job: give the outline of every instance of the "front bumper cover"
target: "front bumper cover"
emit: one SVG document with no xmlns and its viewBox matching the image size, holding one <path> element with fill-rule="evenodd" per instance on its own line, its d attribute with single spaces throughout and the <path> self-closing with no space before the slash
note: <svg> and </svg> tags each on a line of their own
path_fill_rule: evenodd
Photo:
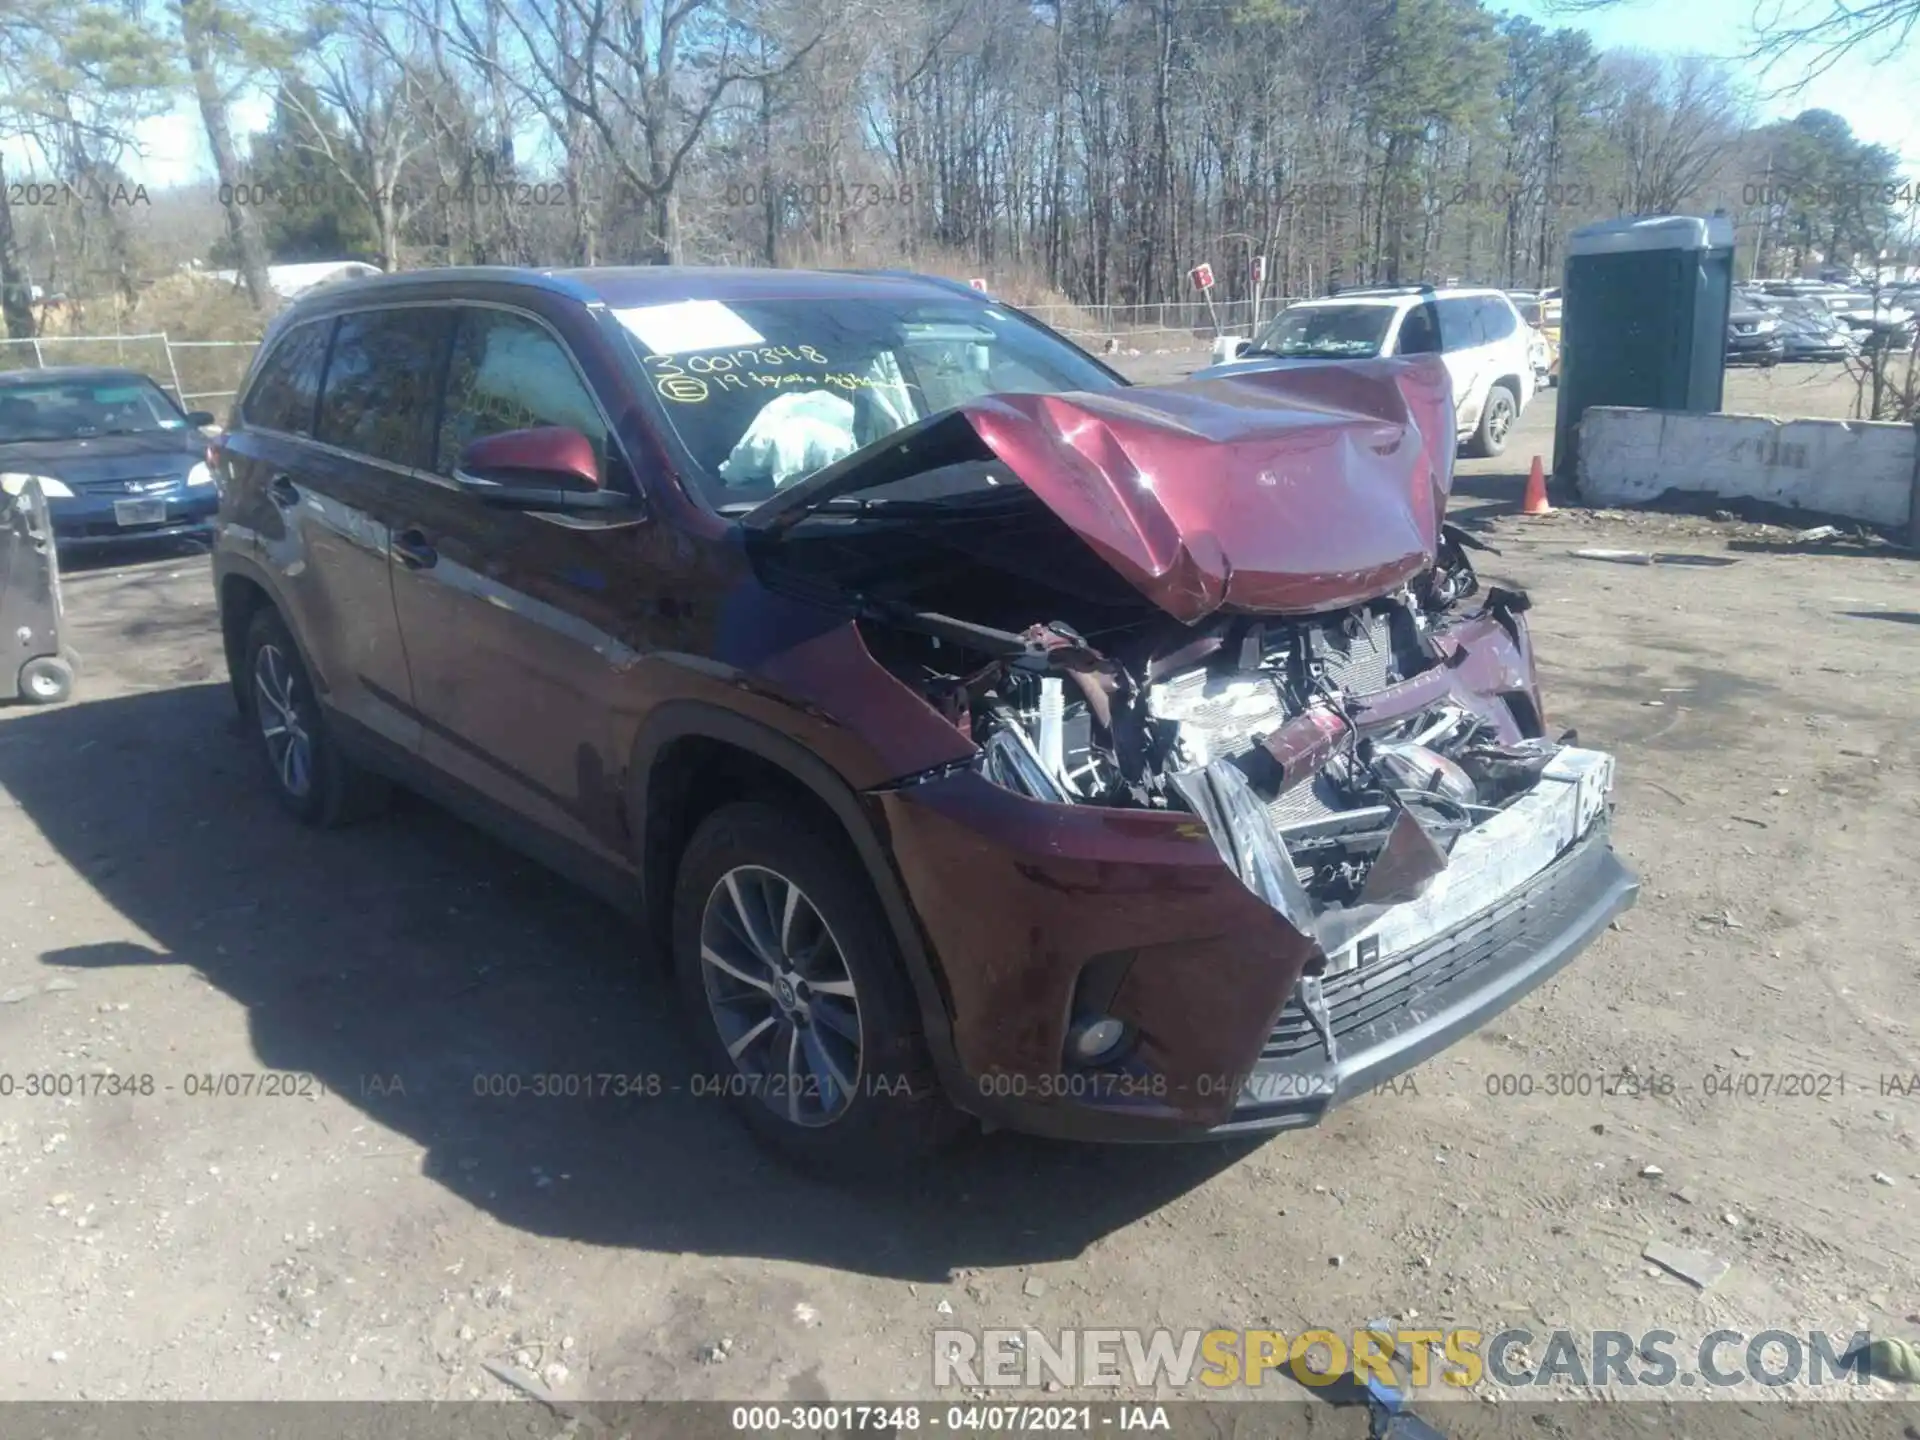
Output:
<svg viewBox="0 0 1920 1440">
<path fill-rule="evenodd" d="M 1299 997 L 1283 1014 L 1242 1088 L 1232 1116 L 1213 1136 L 1315 1124 L 1332 1106 L 1383 1085 L 1475 1030 L 1563 968 L 1635 901 L 1640 883 L 1610 849 L 1608 827 L 1603 821 L 1531 881 L 1477 914 L 1406 953 L 1322 982 L 1318 991 L 1335 1045 L 1334 1058 Z"/>
</svg>

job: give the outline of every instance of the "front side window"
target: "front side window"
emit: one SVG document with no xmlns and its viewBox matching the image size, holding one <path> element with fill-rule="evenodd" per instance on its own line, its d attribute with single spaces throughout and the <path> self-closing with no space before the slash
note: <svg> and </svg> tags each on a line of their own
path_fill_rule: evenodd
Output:
<svg viewBox="0 0 1920 1440">
<path fill-rule="evenodd" d="M 0 443 L 80 439 L 187 429 L 186 417 L 164 392 L 143 376 L 115 375 L 98 378 L 61 378 L 0 388 Z"/>
<path fill-rule="evenodd" d="M 406 307 L 389 310 L 351 312 L 340 318 L 325 376 L 316 439 L 360 454 L 413 469 L 425 465 L 450 317 L 445 309 Z"/>
<path fill-rule="evenodd" d="M 242 413 L 247 423 L 296 435 L 311 435 L 333 321 L 329 319 L 301 324 L 290 330 L 267 357 L 248 392 Z"/>
<path fill-rule="evenodd" d="M 780 298 L 727 301 L 697 300 L 615 310 L 645 387 L 693 464 L 693 480 L 707 503 L 717 509 L 743 509 L 907 425 L 988 394 L 1102 391 L 1124 383 L 1080 349 L 996 304 L 910 297 Z"/>
<path fill-rule="evenodd" d="M 477 307 L 461 309 L 448 371 L 444 407 L 435 464 L 439 473 L 452 475 L 462 451 L 474 441 L 504 431 L 552 426 L 571 428 L 587 436 L 604 468 L 607 452 L 606 426 L 594 401 L 561 343 L 540 324 L 522 315 Z"/>
<path fill-rule="evenodd" d="M 1282 312 L 1243 354 L 1269 355 L 1290 358 L 1355 359 L 1380 356 L 1396 312 L 1389 304 L 1301 305 Z"/>
<path fill-rule="evenodd" d="M 1481 302 L 1482 318 L 1482 328 L 1485 339 L 1490 342 L 1507 338 L 1516 329 L 1516 316 L 1507 303 L 1499 299 L 1490 297 Z"/>
</svg>

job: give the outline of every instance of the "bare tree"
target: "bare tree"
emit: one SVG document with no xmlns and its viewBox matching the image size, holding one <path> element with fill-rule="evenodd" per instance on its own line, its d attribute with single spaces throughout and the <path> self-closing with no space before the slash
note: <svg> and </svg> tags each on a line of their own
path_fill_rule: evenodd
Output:
<svg viewBox="0 0 1920 1440">
<path fill-rule="evenodd" d="M 348 143 L 340 145 L 320 116 L 307 111 L 304 143 L 327 161 L 344 186 L 356 196 L 374 222 L 382 269 L 399 269 L 401 230 L 416 201 L 403 184 L 409 163 L 426 143 L 426 106 L 422 104 L 422 78 L 414 63 L 384 30 L 394 19 L 374 0 L 357 0 L 335 12 L 336 28 L 315 46 L 311 67 L 314 72 L 313 94 L 344 124 Z M 300 90 L 290 87 L 283 92 L 294 108 L 306 111 L 310 102 Z"/>
<path fill-rule="evenodd" d="M 222 0 L 173 0 L 171 8 L 194 97 L 212 154 L 230 241 L 236 253 L 242 280 L 255 307 L 265 312 L 278 303 L 268 278 L 267 257 L 245 186 L 246 174 L 233 136 L 229 113 L 235 93 L 262 70 L 288 61 L 290 48 L 283 35 L 260 23 L 255 15 Z"/>
<path fill-rule="evenodd" d="M 1726 72 L 1714 63 L 1694 56 L 1669 62 L 1655 57 L 1629 54 L 1611 57 L 1606 68 L 1613 95 L 1606 122 L 1623 164 L 1616 199 L 1621 209 L 1632 214 L 1668 213 L 1684 207 L 1714 171 L 1738 129 L 1735 118 L 1740 108 Z"/>
</svg>

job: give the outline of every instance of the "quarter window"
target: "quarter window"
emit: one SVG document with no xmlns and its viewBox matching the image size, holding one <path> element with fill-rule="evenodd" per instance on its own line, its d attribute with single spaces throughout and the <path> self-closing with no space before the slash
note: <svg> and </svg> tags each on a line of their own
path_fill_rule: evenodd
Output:
<svg viewBox="0 0 1920 1440">
<path fill-rule="evenodd" d="M 572 428 L 587 436 L 604 470 L 607 453 L 607 430 L 592 396 L 580 378 L 566 349 L 543 327 L 523 315 L 469 307 L 460 311 L 448 376 L 436 460 L 438 473 L 451 474 L 463 449 L 474 441 L 503 431 L 552 426 Z"/>
<path fill-rule="evenodd" d="M 411 469 L 425 465 L 449 317 L 444 310 L 410 307 L 391 310 L 351 312 L 340 318 L 325 377 L 317 434 L 320 441 Z"/>
<path fill-rule="evenodd" d="M 246 423 L 295 435 L 311 435 L 332 323 L 331 319 L 300 324 L 289 330 L 266 358 L 249 389 L 243 411 Z"/>
</svg>

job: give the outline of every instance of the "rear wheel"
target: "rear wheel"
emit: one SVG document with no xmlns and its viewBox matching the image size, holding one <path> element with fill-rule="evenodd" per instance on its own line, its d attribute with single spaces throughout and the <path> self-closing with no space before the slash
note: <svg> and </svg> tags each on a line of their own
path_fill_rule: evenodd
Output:
<svg viewBox="0 0 1920 1440">
<path fill-rule="evenodd" d="M 675 970 L 702 1052 L 695 1093 L 727 1095 L 750 1130 L 791 1159 L 832 1174 L 894 1168 L 939 1147 L 957 1134 L 965 1123 L 938 1092 L 911 991 L 877 900 L 849 847 L 810 816 L 751 801 L 718 809 L 699 826 L 680 862 L 674 901 Z"/>
<path fill-rule="evenodd" d="M 1490 387 L 1477 428 L 1467 447 L 1471 455 L 1484 458 L 1495 457 L 1503 452 L 1518 412 L 1518 400 L 1506 386 L 1497 384 Z"/>
<path fill-rule="evenodd" d="M 287 810 L 304 823 L 322 828 L 344 824 L 379 811 L 390 794 L 385 782 L 352 762 L 337 746 L 299 653 L 278 613 L 262 607 L 250 622 L 245 657 L 244 703 L 278 799 Z"/>
</svg>

